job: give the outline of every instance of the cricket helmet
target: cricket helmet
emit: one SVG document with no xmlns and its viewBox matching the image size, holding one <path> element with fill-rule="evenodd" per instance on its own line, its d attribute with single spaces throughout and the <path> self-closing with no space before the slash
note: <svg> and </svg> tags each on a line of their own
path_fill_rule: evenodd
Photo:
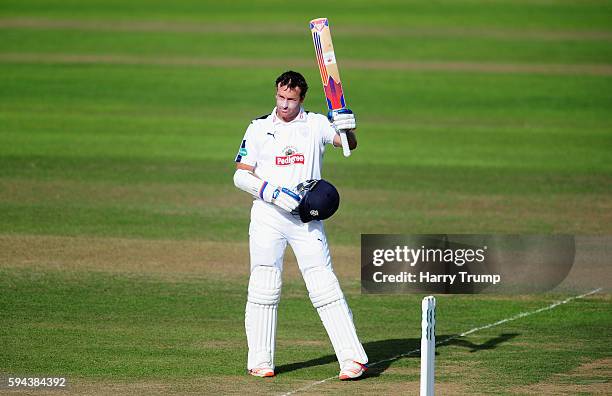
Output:
<svg viewBox="0 0 612 396">
<path fill-rule="evenodd" d="M 298 193 L 301 197 L 300 203 L 297 209 L 301 221 L 305 223 L 315 220 L 323 220 L 332 216 L 338 210 L 340 199 L 339 194 L 336 188 L 326 180 L 321 179 L 319 180 L 309 180 L 299 184 L 297 187 Z"/>
</svg>

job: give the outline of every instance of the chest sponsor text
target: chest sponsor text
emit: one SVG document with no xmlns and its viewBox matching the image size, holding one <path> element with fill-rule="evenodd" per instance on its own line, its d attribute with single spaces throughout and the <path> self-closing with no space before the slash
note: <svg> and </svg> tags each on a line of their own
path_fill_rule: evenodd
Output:
<svg viewBox="0 0 612 396">
<path fill-rule="evenodd" d="M 281 156 L 276 156 L 276 161 L 275 161 L 277 166 L 284 166 L 298 164 L 304 164 L 305 159 L 303 154 L 291 154 L 293 155 Z"/>
</svg>

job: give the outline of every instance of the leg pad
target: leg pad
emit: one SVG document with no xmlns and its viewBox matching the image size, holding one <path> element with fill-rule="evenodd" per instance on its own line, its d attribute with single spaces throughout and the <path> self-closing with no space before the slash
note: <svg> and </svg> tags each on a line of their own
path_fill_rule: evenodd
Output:
<svg viewBox="0 0 612 396">
<path fill-rule="evenodd" d="M 347 363 L 354 361 L 366 365 L 368 358 L 357 336 L 351 312 L 347 304 L 336 277 L 330 267 L 312 267 L 305 270 L 303 274 L 311 300 L 318 313 L 327 332 L 341 367 Z"/>
<path fill-rule="evenodd" d="M 252 270 L 249 283 L 245 317 L 245 324 L 248 346 L 249 347 L 247 369 L 264 368 L 274 369 L 274 357 L 277 315 L 277 309 L 280 298 L 281 288 L 281 272 L 277 267 L 257 266 Z"/>
<path fill-rule="evenodd" d="M 334 273 L 328 266 L 324 267 L 312 267 L 305 270 L 303 275 L 307 288 L 309 292 L 309 296 L 314 307 L 318 309 L 328 304 L 344 299 L 344 297 L 337 279 Z"/>
<path fill-rule="evenodd" d="M 282 282 L 281 279 L 281 272 L 277 267 L 257 266 L 251 272 L 248 289 L 248 301 L 256 304 L 265 305 L 274 305 L 279 303 L 280 299 Z"/>
</svg>

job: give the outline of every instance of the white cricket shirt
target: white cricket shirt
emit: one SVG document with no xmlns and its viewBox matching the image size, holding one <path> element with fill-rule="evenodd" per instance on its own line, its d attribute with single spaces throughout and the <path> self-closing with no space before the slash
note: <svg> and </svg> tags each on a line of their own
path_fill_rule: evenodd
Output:
<svg viewBox="0 0 612 396">
<path fill-rule="evenodd" d="M 302 182 L 311 179 L 321 179 L 321 167 L 326 144 L 332 144 L 336 133 L 326 117 L 320 114 L 305 111 L 302 107 L 297 117 L 289 123 L 285 122 L 276 116 L 276 106 L 269 115 L 253 120 L 246 131 L 238 155 L 234 161 L 255 167 L 255 174 L 260 178 L 274 185 L 293 188 Z"/>
</svg>

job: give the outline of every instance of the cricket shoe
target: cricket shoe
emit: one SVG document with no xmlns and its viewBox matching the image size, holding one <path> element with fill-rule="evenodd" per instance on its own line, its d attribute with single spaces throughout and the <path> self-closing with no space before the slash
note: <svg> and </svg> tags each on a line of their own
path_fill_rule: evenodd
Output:
<svg viewBox="0 0 612 396">
<path fill-rule="evenodd" d="M 273 369 L 269 368 L 254 368 L 249 370 L 248 369 L 248 373 L 253 376 L 260 377 L 273 377 L 275 374 Z"/>
<path fill-rule="evenodd" d="M 355 379 L 363 375 L 367 369 L 367 365 L 354 361 L 347 361 L 343 366 L 338 376 L 340 380 L 348 380 Z"/>
</svg>

